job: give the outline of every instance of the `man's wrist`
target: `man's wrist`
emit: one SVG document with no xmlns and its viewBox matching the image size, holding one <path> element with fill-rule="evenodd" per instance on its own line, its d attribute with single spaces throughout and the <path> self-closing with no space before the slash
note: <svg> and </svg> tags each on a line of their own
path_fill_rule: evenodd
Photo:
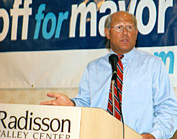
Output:
<svg viewBox="0 0 177 139">
<path fill-rule="evenodd" d="M 161 138 L 163 138 L 161 132 L 158 130 L 154 130 L 156 131 L 153 131 L 149 134 L 152 134 L 156 139 Z"/>
</svg>

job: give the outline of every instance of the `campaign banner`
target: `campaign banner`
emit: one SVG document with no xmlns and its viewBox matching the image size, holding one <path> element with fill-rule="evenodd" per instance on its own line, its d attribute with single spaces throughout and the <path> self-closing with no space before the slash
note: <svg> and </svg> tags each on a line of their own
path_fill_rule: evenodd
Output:
<svg viewBox="0 0 177 139">
<path fill-rule="evenodd" d="M 177 30 L 177 0 L 105 0 L 93 0 L 95 1 L 83 0 L 73 1 L 69 0 L 65 1 L 59 0 L 10 0 L 0 0 L 0 52 L 23 51 L 33 51 L 56 50 L 85 49 L 96 49 L 108 47 L 105 42 L 104 25 L 105 20 L 108 15 L 121 10 L 127 11 L 135 15 L 137 19 L 139 33 L 136 47 L 149 47 L 156 46 L 154 47 L 172 46 L 172 47 L 177 45 L 177 36 L 176 38 Z"/>
<path fill-rule="evenodd" d="M 104 30 L 104 23 L 107 16 L 118 11 L 127 11 L 135 15 L 139 31 L 137 39 L 136 48 L 141 49 L 161 58 L 165 65 L 170 77 L 173 87 L 177 87 L 177 66 L 176 62 L 177 54 L 177 0 L 93 0 L 79 0 L 75 1 L 49 0 L 0 0 L 0 74 L 0 89 L 17 88 L 63 88 L 78 87 L 80 79 L 87 64 L 91 61 L 99 57 L 104 55 L 108 52 L 109 44 L 105 37 Z"/>
<path fill-rule="evenodd" d="M 80 133 L 80 124 L 81 112 L 81 108 L 77 107 L 65 107 L 59 106 L 61 107 L 49 106 L 31 105 L 5 104 L 0 104 L 0 138 L 7 139 L 17 138 L 28 139 L 79 139 Z"/>
</svg>

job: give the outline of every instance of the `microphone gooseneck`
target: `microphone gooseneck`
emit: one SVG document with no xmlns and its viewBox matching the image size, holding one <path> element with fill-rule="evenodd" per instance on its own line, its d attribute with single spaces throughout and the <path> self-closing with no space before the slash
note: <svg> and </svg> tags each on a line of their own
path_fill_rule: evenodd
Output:
<svg viewBox="0 0 177 139">
<path fill-rule="evenodd" d="M 113 116 L 115 116 L 115 108 L 114 93 L 114 84 L 117 84 L 117 79 L 116 81 L 117 76 L 116 78 L 117 74 L 117 66 L 118 60 L 119 60 L 117 55 L 115 54 L 111 54 L 109 57 L 109 63 L 111 64 L 112 68 L 112 82 L 111 80 L 112 84 L 112 102 L 113 112 Z M 124 124 L 124 120 L 122 112 L 122 107 L 120 103 L 119 103 L 121 118 L 122 118 L 123 132 L 123 139 L 124 139 L 125 133 Z M 117 96 L 119 100 L 119 93 L 117 89 L 117 93 L 116 91 L 117 95 Z"/>
<path fill-rule="evenodd" d="M 115 118 L 115 107 L 114 92 L 114 84 L 116 83 L 117 69 L 118 56 L 115 54 L 111 54 L 109 57 L 109 61 L 112 67 L 112 80 L 111 78 L 112 82 L 111 80 L 112 87 L 111 89 L 112 91 L 112 114 Z"/>
</svg>

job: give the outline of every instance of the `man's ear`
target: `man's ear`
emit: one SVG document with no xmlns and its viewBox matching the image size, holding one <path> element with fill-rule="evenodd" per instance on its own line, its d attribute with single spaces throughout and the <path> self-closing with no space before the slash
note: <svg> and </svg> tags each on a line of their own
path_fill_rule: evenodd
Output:
<svg viewBox="0 0 177 139">
<path fill-rule="evenodd" d="M 105 35 L 108 40 L 110 39 L 110 32 L 109 28 L 105 28 L 104 31 L 105 31 Z"/>
</svg>

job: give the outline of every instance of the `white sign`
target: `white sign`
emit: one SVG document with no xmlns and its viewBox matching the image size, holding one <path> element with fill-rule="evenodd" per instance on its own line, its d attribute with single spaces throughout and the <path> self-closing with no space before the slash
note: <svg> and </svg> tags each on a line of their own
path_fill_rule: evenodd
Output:
<svg viewBox="0 0 177 139">
<path fill-rule="evenodd" d="M 20 139 L 79 139 L 80 130 L 80 126 L 81 108 L 77 107 L 67 107 L 51 106 L 31 105 L 27 105 L 5 104 L 0 104 L 0 138 L 5 139 L 13 139 L 11 138 Z"/>
</svg>

